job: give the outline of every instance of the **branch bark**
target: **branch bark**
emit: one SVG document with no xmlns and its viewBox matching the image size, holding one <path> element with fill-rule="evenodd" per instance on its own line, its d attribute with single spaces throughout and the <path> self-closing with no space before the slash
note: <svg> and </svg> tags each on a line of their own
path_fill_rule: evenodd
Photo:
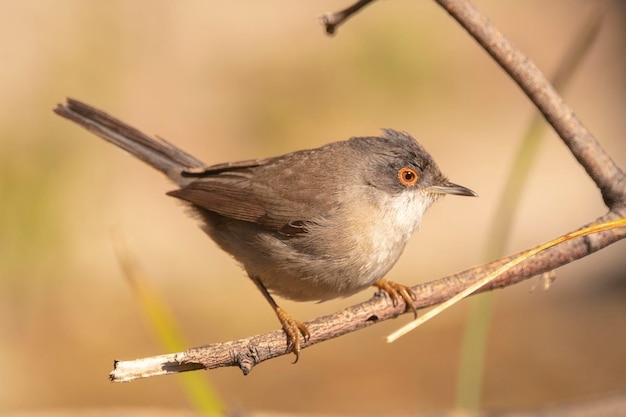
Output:
<svg viewBox="0 0 626 417">
<path fill-rule="evenodd" d="M 366 6 L 375 0 L 359 0 L 354 4 L 338 12 L 332 13 L 327 13 L 319 19 L 321 24 L 325 26 L 326 33 L 330 35 L 334 35 L 338 27 L 346 21 L 353 15 L 358 12 Z"/>
<path fill-rule="evenodd" d="M 435 0 L 467 30 L 515 81 L 542 113 L 598 187 L 610 212 L 593 222 L 598 223 L 626 216 L 626 178 L 621 170 L 558 94 L 535 65 L 520 51 L 484 16 L 467 0 Z M 145 377 L 201 369 L 210 369 L 227 366 L 238 366 L 246 375 L 260 362 L 288 353 L 285 337 L 281 330 L 243 339 L 193 348 L 184 352 L 130 361 L 117 361 L 110 377 L 111 381 L 124 382 Z M 480 291 L 487 291 L 512 285 L 536 275 L 549 271 L 586 256 L 626 237 L 626 230 L 622 228 L 574 239 L 542 252 L 507 272 Z M 398 316 L 406 312 L 404 303 L 394 306 L 386 296 L 378 294 L 368 301 L 307 323 L 312 338 L 303 344 L 303 349 L 320 342 L 346 334 Z M 415 303 L 417 308 L 424 308 L 443 302 L 464 289 L 481 277 L 512 259 L 515 255 L 496 260 L 441 279 L 413 287 L 418 297 Z M 349 8 L 335 14 L 327 14 L 323 23 L 330 34 L 335 28 L 372 1 L 359 1 Z"/>
<path fill-rule="evenodd" d="M 212 344 L 189 349 L 182 352 L 128 361 L 116 361 L 114 369 L 110 374 L 110 380 L 116 382 L 127 382 L 141 378 L 200 369 L 212 369 L 229 366 L 238 366 L 246 376 L 258 363 L 290 353 L 283 331 L 273 331 L 268 333 L 234 341 Z M 529 260 L 510 270 L 488 285 L 482 288 L 479 292 L 487 291 L 512 285 L 588 255 L 626 237 L 626 229 L 622 228 L 600 233 L 569 241 L 540 253 Z M 320 317 L 306 324 L 312 337 L 301 345 L 302 349 L 404 314 L 407 310 L 403 302 L 395 306 L 384 292 L 378 292 L 372 299 L 327 316 Z M 429 307 L 443 302 L 469 286 L 480 278 L 508 262 L 519 255 L 511 255 L 483 265 L 474 267 L 453 275 L 413 287 L 416 294 L 415 306 L 419 309 Z M 610 213 L 598 219 L 597 223 L 620 218 L 615 213 Z"/>
<path fill-rule="evenodd" d="M 601 191 L 605 204 L 610 208 L 624 203 L 623 199 L 626 186 L 626 180 L 623 172 L 601 146 L 592 133 L 588 131 L 572 110 L 564 101 L 534 63 L 518 49 L 484 16 L 468 0 L 436 0 L 452 17 L 456 19 L 511 77 L 542 113 L 546 119 Z"/>
</svg>

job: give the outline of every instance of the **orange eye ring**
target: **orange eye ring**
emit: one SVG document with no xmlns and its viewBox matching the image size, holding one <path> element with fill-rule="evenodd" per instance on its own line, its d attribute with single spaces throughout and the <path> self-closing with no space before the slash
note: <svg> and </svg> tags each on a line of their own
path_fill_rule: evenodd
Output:
<svg viewBox="0 0 626 417">
<path fill-rule="evenodd" d="M 405 186 L 412 186 L 416 184 L 419 178 L 417 171 L 412 168 L 408 167 L 402 167 L 398 172 L 398 179 L 401 184 Z"/>
</svg>

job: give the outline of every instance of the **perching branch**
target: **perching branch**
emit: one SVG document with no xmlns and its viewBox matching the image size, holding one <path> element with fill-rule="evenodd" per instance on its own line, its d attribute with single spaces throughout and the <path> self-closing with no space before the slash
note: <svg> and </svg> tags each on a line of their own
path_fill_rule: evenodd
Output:
<svg viewBox="0 0 626 417">
<path fill-rule="evenodd" d="M 109 378 L 115 382 L 128 382 L 140 378 L 201 369 L 211 369 L 228 366 L 238 366 L 244 374 L 248 374 L 254 366 L 266 360 L 289 353 L 284 332 L 275 331 L 269 333 L 229 342 L 213 344 L 190 349 L 183 352 L 128 361 L 116 361 Z M 626 237 L 626 228 L 623 227 L 565 242 L 538 254 L 503 274 L 497 279 L 478 291 L 480 292 L 508 286 L 542 273 L 546 272 L 585 256 L 608 245 Z M 405 312 L 406 307 L 403 303 L 394 306 L 390 299 L 378 292 L 372 299 L 327 316 L 318 318 L 306 324 L 312 337 L 301 345 L 302 349 L 310 346 L 398 316 Z M 503 265 L 519 255 L 514 255 L 434 281 L 413 287 L 417 297 L 414 305 L 418 308 L 429 307 L 447 300 L 471 285 L 480 278 Z M 608 215 L 598 220 L 598 224 L 612 219 L 613 215 Z"/>
<path fill-rule="evenodd" d="M 487 51 L 518 84 L 543 114 L 598 187 L 610 212 L 593 222 L 598 223 L 626 216 L 626 176 L 584 126 L 532 62 L 505 38 L 494 25 L 466 0 L 437 0 Z M 284 333 L 280 330 L 245 339 L 193 348 L 184 352 L 130 361 L 119 361 L 110 375 L 111 381 L 124 382 L 145 377 L 201 369 L 210 369 L 227 366 L 237 366 L 247 375 L 255 365 L 267 360 L 288 353 Z M 509 286 L 586 256 L 626 237 L 626 229 L 621 228 L 574 239 L 540 253 L 507 272 L 480 291 L 486 291 Z M 370 300 L 307 323 L 312 338 L 303 344 L 303 349 L 320 342 L 346 334 L 403 314 L 405 310 L 404 304 L 393 306 L 388 297 L 378 294 Z M 516 257 L 510 256 L 434 281 L 413 287 L 418 297 L 414 305 L 420 309 L 443 302 L 459 292 L 481 277 Z M 334 33 L 337 27 L 373 0 L 361 1 L 340 12 L 326 15 L 322 20 L 328 33 Z"/>
</svg>

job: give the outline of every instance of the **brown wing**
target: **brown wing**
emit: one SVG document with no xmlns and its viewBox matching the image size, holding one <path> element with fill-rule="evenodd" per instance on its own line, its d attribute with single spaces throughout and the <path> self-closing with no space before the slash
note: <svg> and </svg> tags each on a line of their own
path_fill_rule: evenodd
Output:
<svg viewBox="0 0 626 417">
<path fill-rule="evenodd" d="M 349 175 L 351 168 L 344 162 L 331 171 L 328 167 L 332 164 L 337 165 L 326 147 L 313 150 L 300 151 L 275 158 L 245 161 L 216 165 L 187 172 L 186 176 L 197 177 L 197 179 L 178 190 L 173 191 L 169 194 L 226 217 L 254 223 L 289 236 L 307 233 L 307 224 L 332 215 L 339 206 L 337 193 L 341 192 L 339 187 L 341 182 L 336 181 L 338 175 Z"/>
<path fill-rule="evenodd" d="M 265 205 L 262 200 L 255 198 L 254 194 L 249 191 L 251 187 L 248 181 L 244 179 L 220 176 L 216 177 L 201 179 L 193 182 L 181 189 L 169 192 L 168 195 L 176 197 L 223 216 L 249 222 L 256 222 L 265 217 L 267 213 Z"/>
<path fill-rule="evenodd" d="M 293 236 L 306 233 L 306 223 L 314 220 L 316 214 L 312 201 L 303 201 L 297 190 L 287 193 L 281 189 L 277 190 L 259 181 L 255 181 L 254 186 L 247 175 L 234 175 L 229 173 L 225 175 L 218 175 L 197 180 L 178 190 L 171 191 L 167 194 L 194 204 L 202 208 L 229 218 L 255 223 L 288 236 Z"/>
</svg>

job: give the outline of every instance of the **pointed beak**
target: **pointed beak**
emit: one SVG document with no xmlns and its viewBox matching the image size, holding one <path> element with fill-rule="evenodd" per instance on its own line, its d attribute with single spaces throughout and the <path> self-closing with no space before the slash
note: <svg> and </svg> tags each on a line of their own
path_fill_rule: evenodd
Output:
<svg viewBox="0 0 626 417">
<path fill-rule="evenodd" d="M 438 185 L 427 187 L 432 192 L 442 194 L 449 194 L 463 196 L 469 196 L 478 197 L 477 193 L 465 187 L 449 182 L 442 185 Z"/>
</svg>

